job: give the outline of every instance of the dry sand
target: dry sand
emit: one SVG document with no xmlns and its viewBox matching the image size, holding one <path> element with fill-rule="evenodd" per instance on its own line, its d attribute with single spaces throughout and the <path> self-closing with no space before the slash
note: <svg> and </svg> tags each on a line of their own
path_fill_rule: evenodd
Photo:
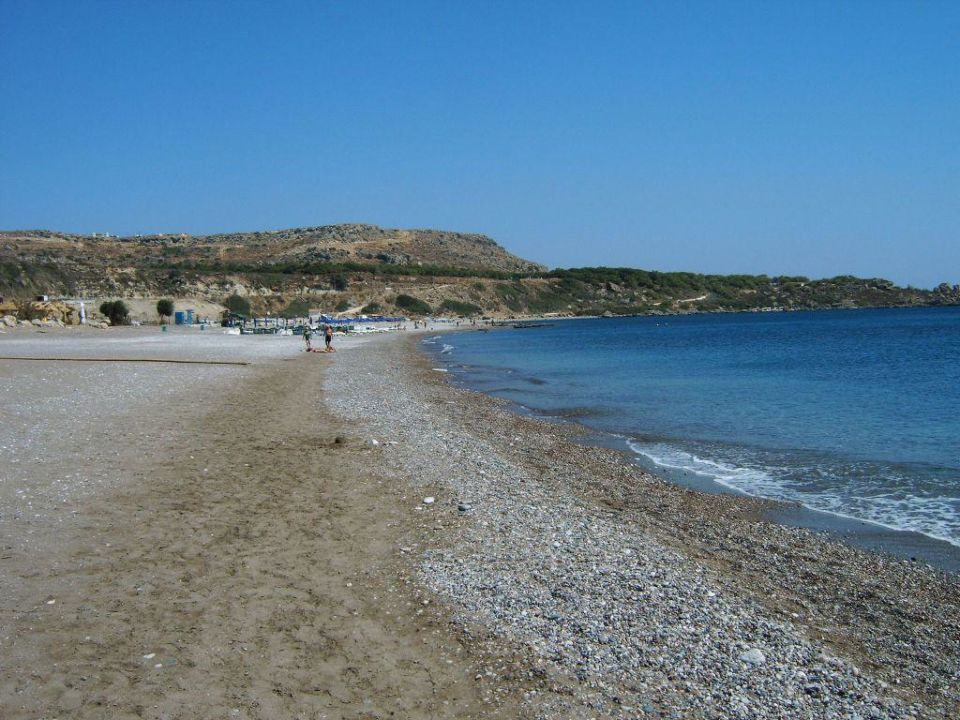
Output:
<svg viewBox="0 0 960 720">
<path fill-rule="evenodd" d="M 179 335 L 143 329 L 96 334 L 66 333 L 3 339 L 0 354 L 169 357 L 248 360 L 247 367 L 1 361 L 0 573 L 0 718 L 336 718 L 513 716 L 509 696 L 498 695 L 499 711 L 486 702 L 484 688 L 474 678 L 482 661 L 408 579 L 407 558 L 397 550 L 413 533 L 395 501 L 397 489 L 386 489 L 367 473 L 368 448 L 325 412 L 320 392 L 323 370 L 336 357 L 302 353 L 299 339 Z"/>
</svg>

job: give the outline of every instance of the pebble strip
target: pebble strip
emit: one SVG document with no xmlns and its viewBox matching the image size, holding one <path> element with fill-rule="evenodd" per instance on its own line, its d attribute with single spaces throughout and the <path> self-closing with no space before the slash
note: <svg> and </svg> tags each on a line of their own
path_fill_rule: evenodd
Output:
<svg viewBox="0 0 960 720">
<path fill-rule="evenodd" d="M 885 689 L 885 684 L 808 639 L 801 630 L 719 579 L 714 572 L 573 489 L 578 482 L 545 482 L 551 471 L 535 437 L 514 435 L 503 409 L 503 421 L 480 427 L 463 422 L 461 409 L 474 394 L 422 379 L 424 368 L 397 343 L 379 339 L 357 348 L 331 369 L 326 382 L 331 408 L 376 442 L 385 467 L 395 477 L 414 485 L 410 511 L 434 514 L 438 523 L 458 516 L 461 539 L 451 547 L 429 548 L 422 556 L 422 582 L 456 609 L 463 623 L 479 623 L 508 641 L 521 644 L 558 676 L 569 677 L 568 694 L 529 693 L 530 714 L 538 717 L 855 718 L 944 717 L 917 705 L 903 702 Z M 517 462 L 517 454 L 531 456 L 531 462 Z M 423 504 L 426 494 L 437 501 Z"/>
</svg>

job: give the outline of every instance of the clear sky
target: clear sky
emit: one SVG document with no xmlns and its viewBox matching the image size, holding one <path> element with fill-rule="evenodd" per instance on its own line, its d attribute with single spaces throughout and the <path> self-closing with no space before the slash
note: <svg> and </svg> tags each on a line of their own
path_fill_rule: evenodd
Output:
<svg viewBox="0 0 960 720">
<path fill-rule="evenodd" d="M 622 2 L 184 2 L 0 0 L 0 228 L 44 228 L 80 232 L 218 232 L 351 222 L 485 232 L 516 254 L 554 266 L 615 265 L 698 272 L 881 276 L 918 286 L 960 282 L 960 2 Z"/>
</svg>

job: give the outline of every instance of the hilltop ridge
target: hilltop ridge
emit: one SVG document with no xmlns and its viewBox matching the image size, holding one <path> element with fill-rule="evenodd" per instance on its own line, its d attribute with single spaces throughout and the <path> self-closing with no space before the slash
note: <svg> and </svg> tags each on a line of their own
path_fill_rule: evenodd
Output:
<svg viewBox="0 0 960 720">
<path fill-rule="evenodd" d="M 50 250 L 55 250 L 62 260 L 80 263 L 93 256 L 113 262 L 129 261 L 138 264 L 188 257 L 193 262 L 214 261 L 225 264 L 261 264 L 266 268 L 280 263 L 349 262 L 400 265 L 431 265 L 526 273 L 546 270 L 545 266 L 512 255 L 489 237 L 481 234 L 427 229 L 407 229 L 385 228 L 368 224 L 350 223 L 274 230 L 193 235 L 184 233 L 119 236 L 100 234 L 86 235 L 42 230 L 0 231 L 0 242 L 8 252 L 10 243 L 17 243 L 16 252 L 22 256 L 50 257 Z"/>
<path fill-rule="evenodd" d="M 21 300 L 39 294 L 97 299 L 126 299 L 135 305 L 137 320 L 155 320 L 155 299 L 175 298 L 185 307 L 206 307 L 206 312 L 217 314 L 231 296 L 241 296 L 242 306 L 257 314 L 304 314 L 308 309 L 331 313 L 359 311 L 499 317 L 534 315 L 665 314 L 673 313 L 947 305 L 960 304 L 960 286 L 943 283 L 933 290 L 899 287 L 888 279 L 845 276 L 818 280 L 801 277 L 754 275 L 717 275 L 603 267 L 547 270 L 545 266 L 513 255 L 486 235 L 427 229 L 393 229 L 356 223 L 276 230 L 203 235 L 161 234 L 137 236 L 83 235 L 42 230 L 0 231 L 0 296 Z"/>
</svg>

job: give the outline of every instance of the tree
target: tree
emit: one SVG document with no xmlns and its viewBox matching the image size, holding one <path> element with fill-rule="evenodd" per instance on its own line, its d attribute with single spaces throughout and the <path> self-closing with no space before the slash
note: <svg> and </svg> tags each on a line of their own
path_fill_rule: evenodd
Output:
<svg viewBox="0 0 960 720">
<path fill-rule="evenodd" d="M 309 315 L 310 303 L 306 298 L 295 298 L 279 313 L 281 317 L 290 319 L 293 318 L 305 317 Z"/>
<path fill-rule="evenodd" d="M 333 288 L 338 291 L 345 291 L 349 286 L 349 279 L 345 273 L 339 273 L 332 276 L 330 281 Z"/>
<path fill-rule="evenodd" d="M 249 318 L 252 314 L 249 300 L 237 294 L 233 294 L 225 299 L 223 304 L 229 311 Z"/>
<path fill-rule="evenodd" d="M 126 324 L 128 321 L 129 310 L 122 300 L 104 302 L 100 306 L 99 311 L 110 320 L 111 325 L 115 326 Z"/>
<path fill-rule="evenodd" d="M 174 302 L 170 299 L 160 299 L 157 303 L 156 308 L 159 316 L 162 324 L 164 318 L 168 318 L 174 314 Z"/>
</svg>

